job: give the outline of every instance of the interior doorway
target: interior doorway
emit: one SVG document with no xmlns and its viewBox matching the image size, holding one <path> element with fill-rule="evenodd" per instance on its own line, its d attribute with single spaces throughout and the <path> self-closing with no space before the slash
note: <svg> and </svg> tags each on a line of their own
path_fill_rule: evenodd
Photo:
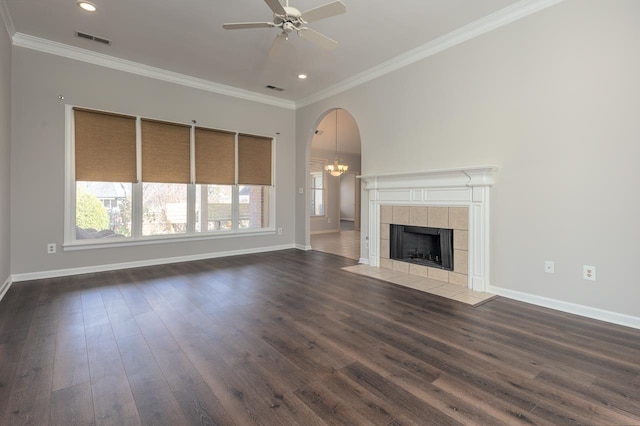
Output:
<svg viewBox="0 0 640 426">
<path fill-rule="evenodd" d="M 358 260 L 360 256 L 361 188 L 360 180 L 356 177 L 361 172 L 361 143 L 359 130 L 355 120 L 348 111 L 339 108 L 328 111 L 320 121 L 314 133 L 311 143 L 310 156 L 310 222 L 310 241 L 312 249 L 331 253 Z"/>
</svg>

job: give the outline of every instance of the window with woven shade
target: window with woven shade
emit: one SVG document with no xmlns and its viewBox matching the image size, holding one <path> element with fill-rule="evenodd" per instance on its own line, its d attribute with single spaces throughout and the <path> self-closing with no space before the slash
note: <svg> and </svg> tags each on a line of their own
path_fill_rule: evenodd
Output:
<svg viewBox="0 0 640 426">
<path fill-rule="evenodd" d="M 83 181 L 122 182 L 137 182 L 136 163 L 136 117 L 107 113 L 75 108 L 74 113 L 75 141 L 75 174 L 76 180 Z"/>
<path fill-rule="evenodd" d="M 245 185 L 272 185 L 272 138 L 245 134 L 238 134 L 238 184 Z"/>
<path fill-rule="evenodd" d="M 195 130 L 195 183 L 200 184 L 208 184 L 231 185 L 235 184 L 235 133 L 225 131 L 196 127 Z"/>
<path fill-rule="evenodd" d="M 236 175 L 236 133 L 206 128 L 196 127 L 194 140 L 195 146 L 196 219 L 195 228 L 196 232 L 227 231 L 232 231 L 234 223 L 234 190 Z"/>
<path fill-rule="evenodd" d="M 143 217 L 142 226 L 142 236 L 181 234 L 187 233 L 187 224 L 188 208 L 187 204 L 188 192 L 188 185 L 191 180 L 191 126 L 147 119 L 141 120 L 142 194 Z"/>
<path fill-rule="evenodd" d="M 73 234 L 77 240 L 107 239 L 111 240 L 131 237 L 132 219 L 132 184 L 137 182 L 136 127 L 136 117 L 95 111 L 79 108 L 73 108 L 75 182 L 75 216 Z"/>
<path fill-rule="evenodd" d="M 241 214 L 239 220 L 239 227 L 245 229 L 256 229 L 268 227 L 270 222 L 269 209 L 272 180 L 272 138 L 246 134 L 238 134 L 238 176 L 239 206 Z"/>
<path fill-rule="evenodd" d="M 67 145 L 72 152 L 68 157 L 70 199 L 76 207 L 73 213 L 66 214 L 65 242 L 73 244 L 104 244 L 125 239 L 151 241 L 157 237 L 170 238 L 222 233 L 246 233 L 273 229 L 271 210 L 273 183 L 273 139 L 261 136 L 73 107 L 67 107 L 67 116 L 72 126 Z"/>
</svg>

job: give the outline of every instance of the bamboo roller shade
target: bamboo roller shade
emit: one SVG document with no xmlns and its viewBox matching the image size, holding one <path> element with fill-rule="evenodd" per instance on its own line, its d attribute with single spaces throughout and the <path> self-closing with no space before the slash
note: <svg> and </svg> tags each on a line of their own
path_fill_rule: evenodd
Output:
<svg viewBox="0 0 640 426">
<path fill-rule="evenodd" d="M 142 182 L 177 183 L 190 183 L 190 126 L 146 119 L 142 119 L 141 123 L 142 137 Z"/>
<path fill-rule="evenodd" d="M 136 164 L 136 119 L 133 117 L 74 108 L 75 146 L 75 176 L 77 181 L 126 182 L 137 182 Z"/>
<path fill-rule="evenodd" d="M 239 134 L 238 139 L 238 184 L 255 185 L 272 185 L 272 172 L 271 168 L 272 162 L 272 139 L 264 137 L 244 134 Z"/>
<path fill-rule="evenodd" d="M 201 184 L 208 184 L 231 185 L 235 184 L 235 134 L 228 132 L 202 128 L 195 128 L 195 161 L 196 183 Z"/>
</svg>

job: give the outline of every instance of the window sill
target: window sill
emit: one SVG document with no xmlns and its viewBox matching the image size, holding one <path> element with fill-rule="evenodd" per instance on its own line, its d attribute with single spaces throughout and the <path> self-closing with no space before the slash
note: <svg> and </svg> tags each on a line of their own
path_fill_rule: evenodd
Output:
<svg viewBox="0 0 640 426">
<path fill-rule="evenodd" d="M 170 243 L 177 243 L 220 239 L 244 237 L 267 235 L 275 235 L 277 230 L 269 228 L 267 229 L 230 232 L 186 234 L 175 236 L 156 236 L 144 237 L 137 239 L 130 239 L 114 241 L 94 240 L 82 240 L 70 242 L 63 243 L 63 251 L 71 251 L 91 249 L 110 248 L 144 245 Z"/>
</svg>

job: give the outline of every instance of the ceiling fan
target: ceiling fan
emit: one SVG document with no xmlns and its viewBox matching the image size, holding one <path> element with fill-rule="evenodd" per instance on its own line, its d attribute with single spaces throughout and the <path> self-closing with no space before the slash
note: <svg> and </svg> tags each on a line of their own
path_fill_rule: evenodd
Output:
<svg viewBox="0 0 640 426">
<path fill-rule="evenodd" d="M 283 6 L 279 0 L 264 0 L 274 14 L 272 22 L 257 22 L 225 23 L 222 28 L 229 29 L 276 28 L 278 28 L 282 30 L 274 42 L 283 39 L 288 40 L 289 33 L 295 32 L 301 37 L 315 43 L 320 46 L 327 49 L 332 50 L 337 46 L 337 42 L 322 34 L 307 27 L 306 24 L 347 12 L 346 7 L 340 0 L 336 0 L 309 10 L 305 12 L 301 12 L 297 9 L 289 6 L 289 1 Z"/>
</svg>

